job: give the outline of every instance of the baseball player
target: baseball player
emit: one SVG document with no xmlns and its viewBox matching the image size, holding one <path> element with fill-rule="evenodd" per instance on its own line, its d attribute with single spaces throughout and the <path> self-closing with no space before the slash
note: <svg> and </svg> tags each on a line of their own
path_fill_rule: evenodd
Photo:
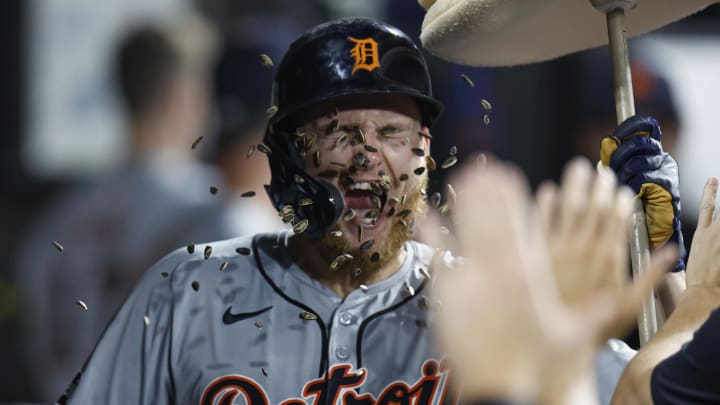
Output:
<svg viewBox="0 0 720 405">
<path fill-rule="evenodd" d="M 283 220 L 293 225 L 293 231 L 196 244 L 172 252 L 147 272 L 112 321 L 81 372 L 61 399 L 70 403 L 333 404 L 411 403 L 434 404 L 458 402 L 452 375 L 441 353 L 434 352 L 428 327 L 433 321 L 432 300 L 427 297 L 433 249 L 409 239 L 413 223 L 424 211 L 423 189 L 434 163 L 430 158 L 430 126 L 442 110 L 440 102 L 433 98 L 427 64 L 415 44 L 397 28 L 369 19 L 343 19 L 322 24 L 304 33 L 289 48 L 276 70 L 269 120 L 260 150 L 268 156 L 272 177 L 266 191 Z M 626 361 L 609 348 L 600 355 L 601 390 L 611 391 Z"/>
</svg>

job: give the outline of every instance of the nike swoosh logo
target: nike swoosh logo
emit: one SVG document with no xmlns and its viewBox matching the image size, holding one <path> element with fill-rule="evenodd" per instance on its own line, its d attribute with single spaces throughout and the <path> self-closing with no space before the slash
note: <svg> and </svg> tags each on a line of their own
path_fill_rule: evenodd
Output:
<svg viewBox="0 0 720 405">
<path fill-rule="evenodd" d="M 272 306 L 253 312 L 233 314 L 232 315 L 231 310 L 232 306 L 229 306 L 225 312 L 222 319 L 223 323 L 229 325 L 236 322 L 252 317 L 256 316 L 270 310 Z"/>
</svg>

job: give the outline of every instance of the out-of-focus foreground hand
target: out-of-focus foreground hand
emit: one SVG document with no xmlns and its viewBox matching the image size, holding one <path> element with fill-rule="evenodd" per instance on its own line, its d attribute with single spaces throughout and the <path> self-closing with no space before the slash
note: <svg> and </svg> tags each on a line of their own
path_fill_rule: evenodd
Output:
<svg viewBox="0 0 720 405">
<path fill-rule="evenodd" d="M 559 292 L 552 269 L 551 255 L 534 205 L 523 177 L 515 167 L 490 160 L 483 169 L 465 167 L 453 183 L 459 191 L 454 220 L 459 253 L 464 259 L 464 265 L 436 272 L 435 297 L 443 302 L 437 317 L 435 333 L 442 350 L 448 355 L 452 371 L 460 376 L 463 399 L 503 398 L 521 401 L 540 401 L 544 403 L 561 403 L 580 375 L 589 369 L 597 341 L 611 323 L 633 318 L 645 294 L 661 276 L 663 271 L 676 257 L 673 251 L 658 252 L 648 273 L 635 284 L 627 286 L 619 292 L 587 287 L 587 277 L 577 277 L 568 271 L 558 272 L 558 282 L 587 293 L 569 305 Z M 606 211 L 621 218 L 629 210 L 631 195 L 617 193 L 611 188 Z M 605 251 L 606 256 L 626 241 L 615 242 L 616 234 L 607 230 L 587 239 L 587 243 Z M 589 170 L 589 163 L 570 165 L 565 179 L 582 178 L 582 171 Z M 577 210 L 572 215 L 585 216 L 587 221 L 604 221 L 598 214 Z M 567 246 L 575 256 L 575 250 L 590 251 L 589 246 Z M 587 263 L 583 260 L 575 266 L 580 272 Z M 563 189 L 558 194 L 564 196 L 570 192 Z M 593 394 L 586 399 L 592 404 Z"/>
<path fill-rule="evenodd" d="M 715 217 L 715 203 L 718 187 L 718 178 L 711 177 L 707 182 L 701 198 L 699 211 L 698 222 L 692 244 L 691 254 L 688 260 L 688 267 L 686 273 L 687 284 L 688 288 L 700 286 L 715 288 L 720 288 L 720 242 L 720 222 Z"/>
</svg>

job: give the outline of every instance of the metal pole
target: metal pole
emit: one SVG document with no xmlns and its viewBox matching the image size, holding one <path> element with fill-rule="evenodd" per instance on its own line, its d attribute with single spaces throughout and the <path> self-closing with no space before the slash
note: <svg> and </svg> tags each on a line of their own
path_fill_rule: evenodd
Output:
<svg viewBox="0 0 720 405">
<path fill-rule="evenodd" d="M 618 125 L 636 113 L 635 109 L 625 29 L 625 14 L 623 8 L 616 8 L 606 13 L 608 34 L 613 70 L 617 121 Z M 648 270 L 650 257 L 649 250 L 648 235 L 642 201 L 638 199 L 635 203 L 635 208 L 632 217 L 629 241 L 633 273 L 635 279 L 641 273 Z M 641 346 L 645 344 L 657 331 L 658 327 L 655 306 L 654 293 L 652 292 L 644 299 L 640 316 L 638 322 Z"/>
</svg>

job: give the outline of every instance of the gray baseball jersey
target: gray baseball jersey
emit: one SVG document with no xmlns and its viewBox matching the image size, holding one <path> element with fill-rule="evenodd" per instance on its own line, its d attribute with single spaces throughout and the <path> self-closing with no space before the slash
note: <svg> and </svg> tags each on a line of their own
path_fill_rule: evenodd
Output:
<svg viewBox="0 0 720 405">
<path fill-rule="evenodd" d="M 287 248 L 287 231 L 197 245 L 192 254 L 183 248 L 167 256 L 146 273 L 107 329 L 83 370 L 68 389 L 69 403 L 138 404 L 342 404 L 430 404 L 455 403 L 458 395 L 453 391 L 452 376 L 441 356 L 433 351 L 428 327 L 434 313 L 425 306 L 428 283 L 421 270 L 431 261 L 432 249 L 414 241 L 406 242 L 407 258 L 398 272 L 382 282 L 352 292 L 344 299 L 304 273 L 290 258 Z"/>
</svg>

